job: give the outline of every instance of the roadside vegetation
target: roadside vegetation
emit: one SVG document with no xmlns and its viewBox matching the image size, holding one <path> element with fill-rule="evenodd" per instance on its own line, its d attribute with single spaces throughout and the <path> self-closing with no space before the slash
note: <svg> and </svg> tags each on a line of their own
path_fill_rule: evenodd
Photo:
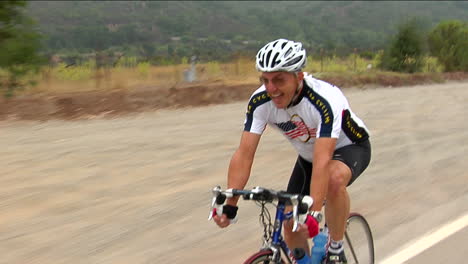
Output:
<svg viewBox="0 0 468 264">
<path fill-rule="evenodd" d="M 212 51 L 211 57 L 183 56 L 178 53 L 179 45 L 167 45 L 167 56 L 159 56 L 157 51 L 149 47 L 143 49 L 139 56 L 126 54 L 113 49 L 99 46 L 84 53 L 71 50 L 61 54 L 44 53 L 44 41 L 47 37 L 40 34 L 35 23 L 23 13 L 28 1 L 0 1 L 0 92 L 7 97 L 29 94 L 55 94 L 94 91 L 132 91 L 144 89 L 164 89 L 217 82 L 223 85 L 242 84 L 258 84 L 258 74 L 255 70 L 252 51 L 225 53 L 219 60 L 215 59 L 220 47 L 228 43 L 212 38 L 205 39 L 204 47 Z M 467 21 L 451 20 L 444 21 L 429 29 L 422 19 L 412 18 L 403 21 L 398 27 L 396 34 L 389 37 L 386 46 L 375 51 L 348 47 L 339 49 L 331 47 L 317 49 L 310 51 L 306 71 L 322 79 L 330 81 L 341 87 L 375 85 L 394 86 L 424 82 L 443 82 L 446 78 L 464 79 L 468 70 L 468 27 Z M 448 72 L 456 72 L 460 74 L 447 74 Z M 173 57 L 178 60 L 169 60 Z"/>
<path fill-rule="evenodd" d="M 122 62 L 133 60 L 133 64 L 118 63 L 113 67 L 96 68 L 94 61 L 88 61 L 80 65 L 69 66 L 64 63 L 59 63 L 55 66 L 44 66 L 39 73 L 29 74 L 29 81 L 34 81 L 34 85 L 25 90 L 19 92 L 19 94 L 54 94 L 93 91 L 103 91 L 122 90 L 129 91 L 141 89 L 168 89 L 174 87 L 194 85 L 205 83 L 221 82 L 226 85 L 241 84 L 257 84 L 259 75 L 255 68 L 254 60 L 242 58 L 230 63 L 220 63 L 215 61 L 204 63 L 198 63 L 194 65 L 195 81 L 189 82 L 184 78 L 193 67 L 190 63 L 162 66 L 152 65 L 147 62 L 136 62 L 137 58 L 122 58 Z M 414 74 L 385 71 L 377 68 L 381 55 L 377 55 L 372 59 L 360 57 L 357 53 L 344 58 L 334 57 L 308 57 L 308 64 L 305 71 L 321 79 L 334 81 L 336 85 L 343 87 L 360 87 L 368 85 L 374 85 L 395 86 L 407 84 L 412 84 L 411 79 L 423 82 L 444 82 L 443 67 L 435 57 L 422 57 L 422 66 L 418 74 Z"/>
</svg>

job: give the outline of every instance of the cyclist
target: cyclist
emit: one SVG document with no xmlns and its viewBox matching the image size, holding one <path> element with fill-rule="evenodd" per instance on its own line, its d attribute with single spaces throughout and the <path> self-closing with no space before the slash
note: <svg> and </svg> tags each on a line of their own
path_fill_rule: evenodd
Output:
<svg viewBox="0 0 468 264">
<path fill-rule="evenodd" d="M 285 223 L 284 237 L 290 249 L 300 247 L 309 252 L 307 237 L 314 237 L 318 232 L 318 224 L 317 217 L 326 198 L 325 215 L 330 234 L 330 238 L 326 264 L 346 263 L 343 247 L 345 225 L 350 209 L 350 201 L 346 187 L 353 183 L 369 164 L 371 153 L 368 130 L 363 122 L 352 112 L 347 100 L 339 88 L 321 80 L 316 79 L 302 70 L 306 64 L 306 52 L 301 43 L 279 38 L 267 44 L 259 50 L 256 56 L 256 69 L 261 72 L 260 80 L 264 84 L 253 93 L 247 107 L 244 127 L 239 146 L 233 155 L 229 165 L 227 188 L 243 189 L 249 179 L 255 153 L 261 136 L 267 124 L 276 129 L 285 136 L 299 153 L 287 187 L 287 192 L 310 195 L 314 200 L 304 223 L 300 227 L 298 232 L 292 232 L 291 223 Z M 238 197 L 229 199 L 224 207 L 222 217 L 214 216 L 214 220 L 219 227 L 227 227 L 236 216 Z"/>
</svg>

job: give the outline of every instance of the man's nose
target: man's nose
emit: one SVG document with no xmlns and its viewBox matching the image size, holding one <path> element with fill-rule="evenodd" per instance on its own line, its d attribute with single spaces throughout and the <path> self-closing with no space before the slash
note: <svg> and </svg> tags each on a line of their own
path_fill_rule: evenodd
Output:
<svg viewBox="0 0 468 264">
<path fill-rule="evenodd" d="M 269 84 L 265 84 L 266 91 L 269 93 L 273 93 L 277 91 L 277 89 L 276 85 L 275 85 L 271 82 L 267 83 Z"/>
</svg>

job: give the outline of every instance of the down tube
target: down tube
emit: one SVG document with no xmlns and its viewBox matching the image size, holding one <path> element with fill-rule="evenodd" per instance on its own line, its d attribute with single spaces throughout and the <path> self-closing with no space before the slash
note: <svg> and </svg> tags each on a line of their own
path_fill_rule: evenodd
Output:
<svg viewBox="0 0 468 264">
<path fill-rule="evenodd" d="M 278 245 L 280 243 L 280 239 L 282 228 L 282 223 L 285 217 L 284 213 L 285 207 L 283 204 L 278 204 L 276 214 L 274 225 L 273 239 L 272 242 L 274 245 Z"/>
</svg>

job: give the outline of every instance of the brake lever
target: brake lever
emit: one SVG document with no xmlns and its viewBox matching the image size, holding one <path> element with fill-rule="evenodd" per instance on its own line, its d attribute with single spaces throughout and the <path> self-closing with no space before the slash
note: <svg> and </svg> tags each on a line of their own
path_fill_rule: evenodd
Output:
<svg viewBox="0 0 468 264">
<path fill-rule="evenodd" d="M 298 215 L 298 206 L 299 202 L 298 197 L 300 196 L 296 195 L 293 195 L 291 198 L 291 202 L 293 206 L 293 216 L 294 222 L 292 231 L 295 232 L 297 231 L 299 226 L 298 224 L 299 220 Z"/>
<path fill-rule="evenodd" d="M 209 214 L 208 221 L 212 219 L 213 217 L 213 209 L 217 208 L 216 209 L 216 213 L 219 215 L 222 215 L 222 206 L 221 208 L 221 212 L 219 209 L 219 205 L 218 207 L 216 201 L 218 197 L 221 193 L 221 187 L 219 186 L 217 186 L 212 189 L 213 196 L 210 210 Z"/>
</svg>

